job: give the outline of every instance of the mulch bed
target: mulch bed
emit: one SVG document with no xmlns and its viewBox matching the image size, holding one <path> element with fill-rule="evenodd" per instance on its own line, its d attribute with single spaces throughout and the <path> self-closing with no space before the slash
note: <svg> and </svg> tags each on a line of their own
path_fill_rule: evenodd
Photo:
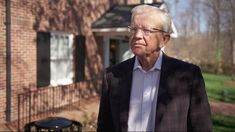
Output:
<svg viewBox="0 0 235 132">
<path fill-rule="evenodd" d="M 229 81 L 225 83 L 225 85 L 234 87 L 235 89 L 235 81 Z"/>
<path fill-rule="evenodd" d="M 212 113 L 220 114 L 230 116 L 235 116 L 235 104 L 229 103 L 228 103 L 213 101 L 208 102 L 210 103 Z"/>
</svg>

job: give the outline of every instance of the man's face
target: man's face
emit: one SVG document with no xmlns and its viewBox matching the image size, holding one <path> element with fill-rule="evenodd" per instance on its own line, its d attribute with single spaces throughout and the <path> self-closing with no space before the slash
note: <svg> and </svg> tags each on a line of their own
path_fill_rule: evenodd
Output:
<svg viewBox="0 0 235 132">
<path fill-rule="evenodd" d="M 161 25 L 159 19 L 155 16 L 150 13 L 146 13 L 144 14 L 137 14 L 133 16 L 132 21 L 130 34 L 129 41 L 131 49 L 134 54 L 139 57 L 144 57 L 148 56 L 152 54 L 159 53 L 160 50 L 164 45 L 163 37 L 163 33 L 159 31 L 153 30 L 152 31 L 153 28 L 160 29 L 161 29 Z"/>
</svg>

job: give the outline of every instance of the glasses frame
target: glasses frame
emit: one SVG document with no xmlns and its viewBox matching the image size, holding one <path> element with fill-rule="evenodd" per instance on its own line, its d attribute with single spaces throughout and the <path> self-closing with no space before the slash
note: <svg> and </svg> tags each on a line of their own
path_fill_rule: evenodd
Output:
<svg viewBox="0 0 235 132">
<path fill-rule="evenodd" d="M 133 34 L 138 32 L 136 31 L 140 30 L 142 33 L 143 34 L 146 36 L 148 36 L 153 33 L 158 32 L 168 33 L 166 31 L 156 28 L 150 28 L 152 29 L 145 28 L 141 28 L 128 26 L 128 32 L 132 33 Z"/>
</svg>

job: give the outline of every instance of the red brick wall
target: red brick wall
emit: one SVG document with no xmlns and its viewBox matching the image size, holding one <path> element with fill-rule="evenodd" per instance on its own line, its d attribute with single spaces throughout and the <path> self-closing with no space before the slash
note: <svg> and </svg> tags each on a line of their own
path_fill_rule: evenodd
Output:
<svg viewBox="0 0 235 132">
<path fill-rule="evenodd" d="M 100 78 L 102 69 L 102 62 L 101 57 L 97 50 L 98 48 L 91 30 L 91 24 L 107 10 L 111 4 L 109 0 L 90 1 L 84 2 L 86 1 L 75 0 L 70 3 L 65 3 L 68 1 L 62 0 L 55 1 L 41 0 L 36 0 L 32 1 L 28 0 L 11 0 L 11 86 L 12 92 L 11 101 L 11 120 L 17 119 L 17 94 L 22 93 L 29 90 L 30 88 L 36 90 L 36 69 L 37 71 L 36 62 L 36 31 L 58 31 L 72 33 L 76 35 L 81 34 L 85 35 L 87 51 L 86 57 L 85 72 L 86 80 L 96 80 Z M 5 1 L 1 0 L 0 7 L 1 20 L 0 25 L 0 102 L 0 123 L 5 122 L 5 111 L 6 75 L 6 59 L 5 52 L 6 48 L 5 43 Z M 82 93 L 93 94 L 93 93 L 90 87 L 88 92 L 84 91 Z M 120 2 L 112 2 L 115 3 L 122 3 Z M 99 89 L 99 86 L 95 87 Z"/>
<path fill-rule="evenodd" d="M 108 10 L 111 5 L 116 4 L 122 4 L 126 0 L 91 0 L 89 1 L 73 0 L 71 4 L 64 0 L 51 1 L 45 0 L 11 0 L 11 90 L 11 111 L 11 120 L 17 119 L 17 94 L 30 90 L 37 90 L 36 85 L 36 71 L 37 69 L 36 64 L 37 60 L 36 51 L 36 35 L 37 31 L 58 31 L 72 33 L 76 35 L 83 34 L 86 38 L 86 48 L 85 79 L 88 80 L 99 80 L 103 68 L 102 63 L 101 55 L 99 52 L 99 46 L 96 42 L 93 34 L 91 30 L 91 24 L 107 10 Z M 5 51 L 6 53 L 5 36 L 5 1 L 1 0 L 0 7 L 0 72 L 0 123 L 5 122 L 6 88 L 6 58 Z M 98 87 L 95 82 L 92 86 L 96 86 L 93 92 L 92 87 L 83 85 L 87 87 L 82 89 L 84 99 L 89 94 L 93 95 L 95 90 L 96 92 L 99 87 L 100 83 L 98 83 Z M 128 4 L 137 3 L 140 1 L 130 0 Z"/>
<path fill-rule="evenodd" d="M 13 120 L 17 118 L 17 94 L 22 92 L 26 90 L 29 86 L 30 85 L 35 85 L 36 79 L 36 47 L 35 38 L 36 32 L 32 29 L 34 20 L 34 17 L 30 11 L 32 3 L 29 3 L 32 1 L 28 1 L 24 0 L 23 1 L 17 0 L 11 0 L 11 95 L 11 119 Z"/>
</svg>

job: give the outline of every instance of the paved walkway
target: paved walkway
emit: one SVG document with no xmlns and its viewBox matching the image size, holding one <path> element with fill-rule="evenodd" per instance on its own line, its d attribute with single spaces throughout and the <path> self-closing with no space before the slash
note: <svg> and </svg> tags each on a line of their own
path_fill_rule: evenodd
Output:
<svg viewBox="0 0 235 132">
<path fill-rule="evenodd" d="M 79 105 L 79 107 L 75 105 L 73 109 L 69 111 L 65 111 L 55 115 L 55 116 L 64 117 L 68 119 L 75 120 L 81 122 L 83 125 L 83 131 L 96 131 L 96 124 L 99 108 L 99 103 L 100 99 L 97 97 L 87 100 L 83 100 Z"/>
<path fill-rule="evenodd" d="M 7 132 L 12 131 L 4 124 L 0 124 L 0 132 Z"/>
<path fill-rule="evenodd" d="M 96 131 L 96 124 L 99 107 L 99 97 L 94 97 L 94 98 L 87 100 L 83 100 L 79 103 L 81 104 L 73 104 L 72 106 L 68 106 L 72 108 L 69 108 L 70 110 L 63 111 L 52 116 L 64 117 L 68 119 L 75 120 L 81 122 L 83 126 L 83 131 Z M 0 124 L 0 132 L 10 132 L 11 130 L 4 124 Z M 16 127 L 15 130 L 17 130 Z"/>
</svg>

